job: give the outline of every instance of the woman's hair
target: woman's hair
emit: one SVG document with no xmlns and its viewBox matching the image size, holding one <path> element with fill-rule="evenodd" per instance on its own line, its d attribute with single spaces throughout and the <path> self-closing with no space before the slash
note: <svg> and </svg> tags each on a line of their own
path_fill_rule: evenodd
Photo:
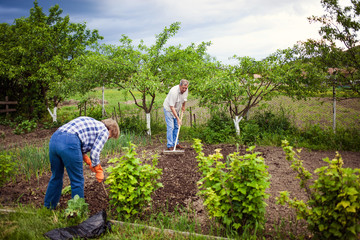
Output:
<svg viewBox="0 0 360 240">
<path fill-rule="evenodd" d="M 111 133 L 111 137 L 117 139 L 119 137 L 120 133 L 120 131 L 118 123 L 114 120 L 110 118 L 108 119 L 101 120 L 102 124 L 103 122 L 107 128 Z"/>
</svg>

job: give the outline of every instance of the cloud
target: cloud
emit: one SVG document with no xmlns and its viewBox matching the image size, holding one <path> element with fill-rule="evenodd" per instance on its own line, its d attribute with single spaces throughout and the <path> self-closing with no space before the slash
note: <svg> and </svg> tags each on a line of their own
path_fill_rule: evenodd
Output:
<svg viewBox="0 0 360 240">
<path fill-rule="evenodd" d="M 146 46 L 154 43 L 156 34 L 161 33 L 165 27 L 175 22 L 181 22 L 181 28 L 175 36 L 169 40 L 169 44 L 186 46 L 192 43 L 198 44 L 202 42 L 212 41 L 212 46 L 209 47 L 209 53 L 223 61 L 235 54 L 242 56 L 246 55 L 260 59 L 279 49 L 290 47 L 299 40 L 305 40 L 310 37 L 317 36 L 318 26 L 311 26 L 306 18 L 312 15 L 322 15 L 323 11 L 319 1 L 309 0 L 254 0 L 250 1 L 240 0 L 112 0 L 37 0 L 45 12 L 57 2 L 64 11 L 64 15 L 70 14 L 71 21 L 85 23 L 89 29 L 98 29 L 100 34 L 105 37 L 102 43 L 117 44 L 123 34 L 128 35 L 135 45 L 144 39 Z M 30 4 L 27 0 L 7 1 L 7 7 L 0 2 L 0 13 L 14 11 L 6 16 L 20 16 L 16 11 L 22 11 L 24 16 L 29 14 Z"/>
</svg>

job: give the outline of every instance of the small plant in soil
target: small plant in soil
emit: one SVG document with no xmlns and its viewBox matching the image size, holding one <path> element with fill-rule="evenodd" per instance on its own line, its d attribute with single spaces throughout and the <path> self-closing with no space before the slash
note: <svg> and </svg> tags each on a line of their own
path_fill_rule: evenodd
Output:
<svg viewBox="0 0 360 240">
<path fill-rule="evenodd" d="M 7 153 L 3 152 L 5 153 L 0 153 L 0 186 L 1 186 L 12 179 L 15 175 L 17 169 L 16 168 L 16 163 L 13 159 L 13 155 L 11 153 Z"/>
<path fill-rule="evenodd" d="M 70 199 L 67 204 L 68 204 L 67 208 L 66 208 L 64 213 L 65 217 L 69 219 L 73 219 L 74 222 L 80 222 L 87 217 L 88 213 L 88 204 L 86 203 L 84 198 L 80 198 L 79 195 L 75 195 L 74 198 Z"/>
<path fill-rule="evenodd" d="M 71 194 L 71 186 L 69 185 L 67 186 L 62 189 L 61 195 Z"/>
<path fill-rule="evenodd" d="M 21 134 L 28 133 L 32 131 L 37 127 L 37 123 L 34 121 L 24 120 L 26 121 L 21 122 L 16 128 L 14 131 L 14 133 L 19 135 Z"/>
<path fill-rule="evenodd" d="M 109 175 L 107 178 L 105 183 L 110 185 L 109 198 L 110 196 L 110 204 L 115 208 L 117 213 L 124 218 L 128 219 L 142 211 L 142 208 L 151 202 L 151 196 L 154 191 L 163 186 L 162 183 L 158 182 L 162 173 L 162 169 L 156 168 L 158 161 L 157 155 L 153 155 L 152 165 L 142 163 L 140 159 L 135 157 L 137 154 L 135 150 L 137 145 L 130 143 L 130 146 L 125 148 L 126 154 L 119 158 L 113 158 L 107 162 L 115 164 L 107 168 Z"/>
<path fill-rule="evenodd" d="M 313 176 L 309 172 L 302 167 L 302 161 L 287 141 L 283 141 L 283 147 L 287 160 L 291 163 L 291 167 L 297 174 L 297 176 L 300 180 L 300 185 L 305 191 L 309 199 L 306 203 L 301 200 L 293 199 L 289 198 L 289 192 L 283 191 L 277 199 L 277 203 L 282 205 L 287 204 L 296 211 L 298 219 L 304 219 L 307 221 L 309 230 L 313 233 L 316 239 L 358 239 L 360 231 L 360 205 L 359 201 L 360 197 L 360 169 L 344 168 L 342 167 L 344 163 L 338 152 L 334 160 L 330 160 L 327 158 L 323 159 L 328 165 L 314 170 L 318 177 L 311 186 L 308 180 Z"/>
<path fill-rule="evenodd" d="M 270 176 L 267 170 L 268 166 L 265 163 L 263 158 L 257 155 L 261 154 L 253 151 L 255 147 L 251 147 L 247 149 L 248 153 L 241 157 L 238 152 L 229 154 L 227 162 L 220 161 L 223 157 L 219 149 L 216 149 L 214 154 L 208 156 L 204 156 L 201 141 L 195 138 L 194 148 L 198 155 L 197 157 L 198 165 L 203 177 L 198 183 L 199 191 L 199 195 L 204 198 L 204 204 L 208 211 L 210 216 L 215 218 L 229 230 L 240 232 L 245 236 L 256 236 L 256 232 L 263 229 L 265 221 L 265 211 L 266 205 L 265 200 L 270 195 L 265 192 L 270 184 L 269 180 Z"/>
</svg>

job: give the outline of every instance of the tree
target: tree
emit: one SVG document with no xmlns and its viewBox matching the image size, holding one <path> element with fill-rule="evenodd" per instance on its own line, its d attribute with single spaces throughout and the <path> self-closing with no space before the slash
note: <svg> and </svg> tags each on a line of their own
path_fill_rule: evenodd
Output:
<svg viewBox="0 0 360 240">
<path fill-rule="evenodd" d="M 239 63 L 233 66 L 232 65 L 224 66 L 214 75 L 210 77 L 204 82 L 199 90 L 201 97 L 201 104 L 214 108 L 225 107 L 233 119 L 237 135 L 240 135 L 240 131 L 239 122 L 246 116 L 250 109 L 258 105 L 261 101 L 270 99 L 280 94 L 301 98 L 306 96 L 310 93 L 317 90 L 316 86 L 321 83 L 313 79 L 321 79 L 321 76 L 311 63 L 307 63 L 299 60 L 298 52 L 295 45 L 292 49 L 280 50 L 261 61 L 255 61 L 255 59 L 248 57 L 234 57 Z"/>
<path fill-rule="evenodd" d="M 169 39 L 175 35 L 180 28 L 180 23 L 176 22 L 165 28 L 160 34 L 156 35 L 156 39 L 155 43 L 149 47 L 145 45 L 142 40 L 136 48 L 132 44 L 132 40 L 124 35 L 120 41 L 121 45 L 111 50 L 112 60 L 117 64 L 121 74 L 117 77 L 111 78 L 111 83 L 119 86 L 119 87 L 128 89 L 134 100 L 136 106 L 144 110 L 146 117 L 146 122 L 149 136 L 151 134 L 151 126 L 150 114 L 153 107 L 157 94 L 167 92 L 169 86 L 179 82 L 183 78 L 194 79 L 200 76 L 204 70 L 197 70 L 203 68 L 198 68 L 204 60 L 206 48 L 210 43 L 202 43 L 197 47 L 194 43 L 182 50 L 181 45 L 177 46 L 170 46 L 166 48 L 166 44 Z M 140 99 L 136 98 L 136 93 L 140 93 Z"/>
<path fill-rule="evenodd" d="M 1 24 L 3 30 L 1 36 L 0 53 L 2 56 L 0 62 L 0 69 L 1 78 L 6 82 L 5 85 L 16 85 L 17 89 L 21 90 L 16 97 L 23 112 L 27 113 L 31 116 L 35 115 L 40 118 L 47 106 L 55 121 L 56 119 L 56 108 L 59 103 L 68 96 L 73 93 L 74 88 L 70 86 L 75 82 L 70 77 L 71 70 L 73 69 L 73 60 L 87 52 L 86 48 L 97 42 L 98 39 L 102 39 L 97 30 L 91 31 L 86 29 L 86 25 L 78 23 L 70 23 L 70 16 L 61 17 L 62 11 L 57 4 L 49 9 L 49 15 L 44 14 L 41 8 L 35 0 L 34 6 L 30 11 L 30 16 L 26 18 L 15 19 L 13 25 Z M 54 106 L 54 113 L 51 113 L 49 106 Z"/>
<path fill-rule="evenodd" d="M 323 65 L 324 71 L 328 71 L 330 68 L 332 73 L 336 73 L 336 77 L 330 77 L 328 82 L 330 86 L 337 85 L 348 86 L 355 94 L 360 95 L 360 48 L 356 45 L 359 45 L 359 38 L 358 34 L 360 29 L 360 1 L 356 0 L 352 0 L 348 6 L 341 6 L 338 0 L 321 0 L 321 3 L 326 13 L 322 16 L 313 16 L 309 18 L 309 22 L 316 22 L 322 24 L 319 33 L 322 39 L 318 40 L 309 39 L 308 41 L 302 44 L 309 57 L 307 58 L 312 58 L 313 61 Z"/>
</svg>

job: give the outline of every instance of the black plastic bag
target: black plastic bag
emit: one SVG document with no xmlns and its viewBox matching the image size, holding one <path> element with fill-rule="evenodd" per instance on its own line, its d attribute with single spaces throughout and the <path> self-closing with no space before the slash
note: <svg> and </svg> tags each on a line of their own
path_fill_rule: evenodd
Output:
<svg viewBox="0 0 360 240">
<path fill-rule="evenodd" d="M 47 237 L 53 240 L 66 240 L 76 238 L 94 238 L 99 236 L 108 230 L 111 231 L 111 223 L 108 221 L 106 221 L 106 212 L 104 210 L 92 216 L 83 222 L 78 225 L 64 228 L 55 229 L 43 234 Z"/>
</svg>

